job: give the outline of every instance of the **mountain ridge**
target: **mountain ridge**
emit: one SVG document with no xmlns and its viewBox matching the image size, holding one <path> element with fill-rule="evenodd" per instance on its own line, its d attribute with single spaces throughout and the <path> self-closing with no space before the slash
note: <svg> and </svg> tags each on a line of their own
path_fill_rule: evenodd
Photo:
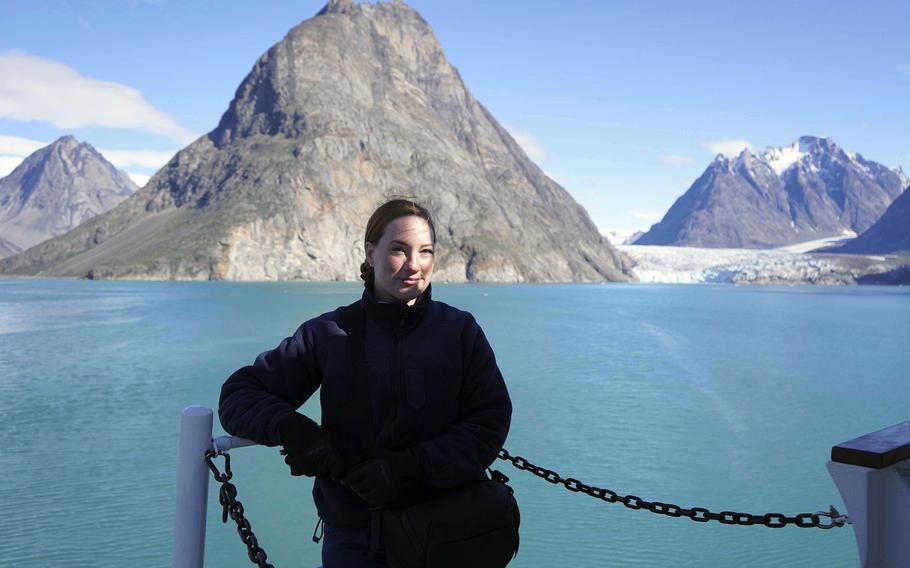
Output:
<svg viewBox="0 0 910 568">
<path fill-rule="evenodd" d="M 845 152 L 829 138 L 802 136 L 792 144 L 778 148 L 768 148 L 756 154 L 747 148 L 732 160 L 719 154 L 695 182 L 671 207 L 662 220 L 635 242 L 644 245 L 697 246 L 711 248 L 770 248 L 844 234 L 848 232 L 860 233 L 872 225 L 902 190 L 903 173 L 864 159 L 860 154 Z"/>
<path fill-rule="evenodd" d="M 0 272 L 98 278 L 353 280 L 363 257 L 361 228 L 374 207 L 392 195 L 410 195 L 427 204 L 436 219 L 440 244 L 436 278 L 455 281 L 582 281 L 629 280 L 628 260 L 599 234 L 585 211 L 562 187 L 548 178 L 468 90 L 421 15 L 402 3 L 357 4 L 331 1 L 318 15 L 299 24 L 257 60 L 215 128 L 176 154 L 134 197 L 97 219 L 34 250 L 0 262 Z"/>
<path fill-rule="evenodd" d="M 888 208 L 878 220 L 866 231 L 851 241 L 843 245 L 825 250 L 826 252 L 864 254 L 902 254 L 910 256 L 910 184 L 903 192 Z"/>
<path fill-rule="evenodd" d="M 79 143 L 73 136 L 67 135 L 32 153 L 8 175 L 0 180 L 0 257 L 18 253 L 48 239 L 65 233 L 89 219 L 110 209 L 134 193 L 138 188 L 127 175 L 110 164 L 96 149 L 86 142 Z"/>
</svg>

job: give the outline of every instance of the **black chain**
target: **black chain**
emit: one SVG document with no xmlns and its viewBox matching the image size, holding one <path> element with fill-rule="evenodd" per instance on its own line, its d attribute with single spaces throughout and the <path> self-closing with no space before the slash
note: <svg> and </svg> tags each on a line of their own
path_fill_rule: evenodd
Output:
<svg viewBox="0 0 910 568">
<path fill-rule="evenodd" d="M 205 461 L 213 473 L 215 480 L 221 483 L 219 501 L 223 508 L 222 517 L 222 522 L 227 523 L 228 516 L 236 522 L 238 533 L 242 541 L 247 547 L 250 561 L 262 568 L 274 568 L 273 564 L 267 563 L 267 554 L 259 545 L 249 522 L 244 516 L 244 511 L 242 503 L 236 499 L 237 489 L 230 481 L 232 474 L 230 467 L 230 455 L 222 451 L 207 450 L 205 454 Z M 214 464 L 213 459 L 217 454 L 225 457 L 225 471 L 223 475 Z"/>
<path fill-rule="evenodd" d="M 841 514 L 831 505 L 829 512 L 804 513 L 789 517 L 779 513 L 769 513 L 758 515 L 728 511 L 712 512 L 705 508 L 695 507 L 690 509 L 667 503 L 647 501 L 635 495 L 620 495 L 611 490 L 588 485 L 574 478 L 564 478 L 554 471 L 534 465 L 521 456 L 512 456 L 507 450 L 501 449 L 498 458 L 511 462 L 517 469 L 529 472 L 553 484 L 563 484 L 569 491 L 583 493 L 610 503 L 620 503 L 632 510 L 645 509 L 651 512 L 672 517 L 686 517 L 696 522 L 718 521 L 723 524 L 744 526 L 761 525 L 772 528 L 781 528 L 790 524 L 803 528 L 812 528 L 829 529 L 850 523 L 849 518 Z M 822 521 L 821 517 L 828 517 L 831 521 Z"/>
</svg>

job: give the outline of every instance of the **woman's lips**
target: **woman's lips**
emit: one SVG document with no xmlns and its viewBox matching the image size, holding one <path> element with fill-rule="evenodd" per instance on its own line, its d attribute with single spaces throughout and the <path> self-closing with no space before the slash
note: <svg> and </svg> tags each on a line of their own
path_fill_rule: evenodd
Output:
<svg viewBox="0 0 910 568">
<path fill-rule="evenodd" d="M 418 278 L 412 278 L 408 279 L 401 279 L 402 282 L 406 285 L 415 285 L 419 283 L 420 279 Z"/>
</svg>

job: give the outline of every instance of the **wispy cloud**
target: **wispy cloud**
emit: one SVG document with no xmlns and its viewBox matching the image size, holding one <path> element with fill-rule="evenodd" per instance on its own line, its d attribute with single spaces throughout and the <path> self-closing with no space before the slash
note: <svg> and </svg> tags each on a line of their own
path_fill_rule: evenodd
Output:
<svg viewBox="0 0 910 568">
<path fill-rule="evenodd" d="M 157 170 L 166 164 L 175 154 L 176 150 L 161 151 L 151 150 L 129 150 L 97 149 L 106 159 L 119 168 L 134 166 L 150 168 Z"/>
<path fill-rule="evenodd" d="M 663 215 L 659 211 L 647 210 L 641 210 L 635 209 L 631 211 L 631 215 L 637 219 L 648 220 L 657 220 L 661 219 Z"/>
<path fill-rule="evenodd" d="M 91 22 L 85 17 L 78 17 L 77 22 L 80 28 L 84 31 L 88 33 L 94 33 L 95 29 Z"/>
<path fill-rule="evenodd" d="M 0 177 L 4 177 L 13 171 L 22 161 L 22 157 L 8 156 L 4 156 L 0 155 Z"/>
<path fill-rule="evenodd" d="M 127 169 L 132 167 L 145 168 L 156 170 L 161 168 L 173 157 L 177 150 L 113 149 L 102 149 L 98 149 L 103 157 L 119 169 Z M 0 135 L 0 176 L 7 175 L 15 169 L 27 156 L 50 143 L 21 137 Z M 150 176 L 142 173 L 127 172 L 140 186 L 144 185 Z M 139 180 L 145 180 L 140 185 Z"/>
<path fill-rule="evenodd" d="M 0 135 L 0 155 L 10 156 L 14 156 L 23 158 L 44 146 L 48 145 L 48 143 L 30 139 L 13 136 Z"/>
<path fill-rule="evenodd" d="M 6 176 L 19 166 L 26 157 L 37 150 L 47 145 L 48 143 L 30 139 L 14 136 L 0 135 L 0 177 Z"/>
<path fill-rule="evenodd" d="M 506 128 L 512 136 L 521 147 L 531 160 L 538 164 L 545 162 L 549 159 L 549 155 L 537 139 L 531 134 L 523 129 L 508 127 Z"/>
<path fill-rule="evenodd" d="M 729 157 L 734 157 L 738 155 L 745 149 L 753 150 L 753 146 L 750 141 L 743 139 L 721 139 L 723 140 L 711 141 L 702 144 L 702 146 L 710 151 L 713 155 L 722 154 Z"/>
<path fill-rule="evenodd" d="M 668 164 L 673 165 L 685 165 L 694 163 L 694 158 L 688 155 L 674 154 L 669 154 L 661 156 L 661 161 Z"/>
<path fill-rule="evenodd" d="M 151 105 L 137 89 L 118 83 L 99 80 L 82 75 L 76 70 L 59 62 L 17 51 L 7 51 L 0 54 L 0 117 L 20 121 L 44 121 L 64 130 L 93 126 L 139 130 L 164 136 L 185 144 L 195 139 L 197 135 L 179 124 L 175 119 Z"/>
<path fill-rule="evenodd" d="M 905 63 L 907 64 L 900 64 L 896 66 L 897 70 L 902 73 L 906 75 L 910 76 L 910 63 Z"/>
</svg>

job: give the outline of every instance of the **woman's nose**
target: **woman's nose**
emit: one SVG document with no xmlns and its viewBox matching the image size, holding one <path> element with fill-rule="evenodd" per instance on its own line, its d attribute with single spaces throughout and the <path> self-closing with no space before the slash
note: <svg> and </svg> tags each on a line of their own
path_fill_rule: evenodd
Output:
<svg viewBox="0 0 910 568">
<path fill-rule="evenodd" d="M 419 253 L 408 255 L 407 260 L 407 267 L 412 270 L 416 272 L 416 271 L 420 270 Z"/>
</svg>

